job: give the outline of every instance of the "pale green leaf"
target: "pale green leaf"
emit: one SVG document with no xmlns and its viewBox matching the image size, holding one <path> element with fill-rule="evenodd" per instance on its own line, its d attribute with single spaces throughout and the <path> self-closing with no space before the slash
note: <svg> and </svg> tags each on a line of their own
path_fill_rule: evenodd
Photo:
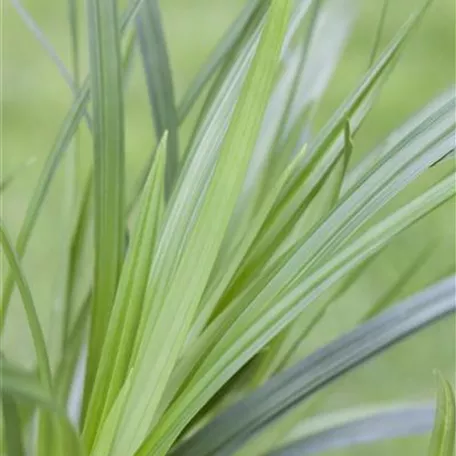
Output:
<svg viewBox="0 0 456 456">
<path fill-rule="evenodd" d="M 165 195 L 168 200 L 177 177 L 179 161 L 178 126 L 178 120 L 175 102 L 173 80 L 161 18 L 160 9 L 157 0 L 145 0 L 137 18 L 137 27 L 143 65 L 156 136 L 162 139 L 164 132 L 168 131 L 165 189 Z"/>
<path fill-rule="evenodd" d="M 35 189 L 32 194 L 33 195 L 27 207 L 26 214 L 16 241 L 16 250 L 20 259 L 24 254 L 36 223 L 38 216 L 58 167 L 74 135 L 85 112 L 86 106 L 90 97 L 90 83 L 88 78 L 81 84 L 81 88 L 75 98 L 76 98 L 67 114 L 57 135 L 51 150 L 46 160 Z M 0 304 L 0 331 L 3 330 L 8 308 L 14 288 L 14 279 L 11 273 L 6 277 Z M 125 33 L 128 26 L 137 13 L 139 8 L 144 0 L 134 0 L 123 17 L 120 27 L 121 34 Z M 124 70 L 128 68 L 128 63 L 130 60 L 130 55 L 135 47 L 129 46 L 124 61 Z"/>
<path fill-rule="evenodd" d="M 376 58 L 384 30 L 387 14 L 389 4 L 389 0 L 383 0 L 383 4 L 381 10 L 380 16 L 372 48 L 369 59 L 369 66 L 372 66 Z"/>
<path fill-rule="evenodd" d="M 425 326 L 455 311 L 454 295 L 455 291 L 455 277 L 450 277 L 392 307 L 380 315 L 320 349 L 295 366 L 278 375 L 247 397 L 224 412 L 220 416 L 197 432 L 174 451 L 172 455 L 201 456 L 213 454 L 231 454 L 261 429 L 290 410 L 306 398 L 351 369 Z"/>
<path fill-rule="evenodd" d="M 303 456 L 313 454 L 318 454 L 328 451 L 354 447 L 358 445 L 364 445 L 380 441 L 419 435 L 427 433 L 431 429 L 434 406 L 424 405 L 409 405 L 369 408 L 365 407 L 358 410 L 346 410 L 333 414 L 318 416 L 304 423 L 297 429 L 292 431 L 290 438 L 291 442 L 284 446 L 268 453 L 267 456 Z"/>
<path fill-rule="evenodd" d="M 21 266 L 20 261 L 7 232 L 2 220 L 0 220 L 0 243 L 2 246 L 3 252 L 9 264 L 13 278 L 17 284 L 23 303 L 30 331 L 34 345 L 40 378 L 46 388 L 50 391 L 52 383 L 52 378 L 48 354 L 44 334 L 38 316 L 30 288 Z"/>
<path fill-rule="evenodd" d="M 242 318 L 238 318 L 240 313 L 234 304 L 218 317 L 208 329 L 207 336 L 203 334 L 201 343 L 195 346 L 191 357 L 192 361 L 184 364 L 184 370 L 189 369 L 186 374 L 193 373 L 185 388 L 160 421 L 157 432 L 161 433 L 164 442 L 174 439 L 190 420 L 215 393 L 225 383 L 275 336 L 301 313 L 305 307 L 315 301 L 320 295 L 341 278 L 377 252 L 396 235 L 453 196 L 456 190 L 453 183 L 454 176 L 449 176 L 439 184 L 369 230 L 337 254 L 332 256 L 330 261 L 282 294 L 275 295 L 268 290 L 278 278 L 277 274 L 242 313 Z M 283 273 L 290 276 L 289 265 L 281 269 Z M 159 448 L 160 441 L 153 446 L 147 446 L 148 450 Z M 179 379 L 185 378 L 185 373 L 176 374 Z"/>
<path fill-rule="evenodd" d="M 454 455 L 455 445 L 456 426 L 455 413 L 456 407 L 454 393 L 452 386 L 440 373 L 437 373 L 438 383 L 437 406 L 434 424 L 430 445 L 428 452 L 428 456 L 450 456 Z"/>
<path fill-rule="evenodd" d="M 120 37 L 118 23 L 117 1 L 94 0 L 88 3 L 87 11 L 88 17 L 90 78 L 92 91 L 94 127 L 93 135 L 94 171 L 94 193 L 95 257 L 92 304 L 92 314 L 87 367 L 84 390 L 84 418 L 90 396 L 113 303 L 124 254 L 125 226 L 125 192 L 124 121 L 121 60 L 120 55 Z"/>
<path fill-rule="evenodd" d="M 33 374 L 13 367 L 2 362 L 0 366 L 0 390 L 3 397 L 7 395 L 19 401 L 24 401 L 42 409 L 42 413 L 46 413 L 47 422 L 52 428 L 53 443 L 57 446 L 55 449 L 58 453 L 56 454 L 62 454 L 62 448 L 70 456 L 84 456 L 85 452 L 80 439 L 75 430 L 69 421 L 64 410 L 60 407 L 50 393 L 49 389 L 42 386 Z"/>
<path fill-rule="evenodd" d="M 87 448 L 91 448 L 100 424 L 108 414 L 126 378 L 135 339 L 135 330 L 138 326 L 140 319 L 154 251 L 157 240 L 164 207 L 164 190 L 165 168 L 167 145 L 166 132 L 155 153 L 155 161 L 151 170 L 141 199 L 136 225 L 122 270 L 106 337 L 97 369 L 93 391 L 88 410 L 83 433 Z"/>
<path fill-rule="evenodd" d="M 160 286 L 166 286 L 167 292 L 163 297 L 160 291 L 154 295 L 156 310 L 152 311 L 145 329 L 133 372 L 132 386 L 121 426 L 123 431 L 119 436 L 113 454 L 124 454 L 136 450 L 146 436 L 158 407 L 161 396 L 185 340 L 214 263 L 233 209 L 241 189 L 246 170 L 276 75 L 281 48 L 291 10 L 291 2 L 274 1 L 268 13 L 267 20 L 257 51 L 248 74 L 219 154 L 216 166 L 194 224 L 190 232 L 175 272 L 168 283 L 166 275 L 160 277 Z M 161 454 L 167 451 L 166 446 L 154 454 Z M 152 369 L 154 377 L 149 376 Z"/>
</svg>

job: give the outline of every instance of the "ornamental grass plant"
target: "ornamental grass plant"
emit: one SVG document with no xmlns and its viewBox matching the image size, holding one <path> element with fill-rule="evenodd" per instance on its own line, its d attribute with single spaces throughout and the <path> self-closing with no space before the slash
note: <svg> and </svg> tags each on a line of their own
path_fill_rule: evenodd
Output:
<svg viewBox="0 0 456 456">
<path fill-rule="evenodd" d="M 455 312 L 455 270 L 405 297 L 399 292 L 435 248 L 424 239 L 408 267 L 380 297 L 361 304 L 356 326 L 344 333 L 324 334 L 329 342 L 309 351 L 309 341 L 340 301 L 397 238 L 441 206 L 454 207 L 455 90 L 452 86 L 435 97 L 359 159 L 355 159 L 357 134 L 382 95 L 383 88 L 430 5 L 429 1 L 418 7 L 386 46 L 381 46 L 388 1 L 379 18 L 367 70 L 355 88 L 324 122 L 318 121 L 321 104 L 356 18 L 350 2 L 335 0 L 249 0 L 205 62 L 181 99 L 177 99 L 160 7 L 156 0 L 130 0 L 125 8 L 115 0 L 68 1 L 68 30 L 72 44 L 72 66 L 65 65 L 20 0 L 9 0 L 54 62 L 74 97 L 54 139 L 18 232 L 12 233 L 2 215 L 0 230 L 2 253 L 7 265 L 3 272 L 1 306 L 2 331 L 8 327 L 13 293 L 19 291 L 35 352 L 35 368 L 26 368 L 8 354 L 1 353 L 2 454 L 50 456 L 70 455 L 113 456 L 306 455 L 432 432 L 422 454 L 452 456 L 454 449 L 455 413 L 452 383 L 438 372 L 438 401 L 359 404 L 332 410 L 329 386 L 336 389 L 341 377 L 408 337 Z M 65 173 L 66 222 L 58 281 L 58 310 L 49 335 L 40 322 L 35 295 L 22 264 L 54 178 L 60 171 Z M 140 64 L 156 143 L 151 145 L 139 176 L 128 175 L 125 124 L 129 81 L 133 66 Z M 91 137 L 90 165 L 80 185 L 77 174 L 82 130 Z M 78 14 L 85 10 L 89 74 L 83 79 Z M 406 191 L 417 179 L 438 169 L 439 177 L 411 197 Z M 8 186 L 24 168 L 1 179 L 2 198 L 8 198 Z M 191 122 L 191 135 L 181 135 L 183 122 Z M 135 181 L 133 192 L 127 192 L 127 182 Z"/>
</svg>

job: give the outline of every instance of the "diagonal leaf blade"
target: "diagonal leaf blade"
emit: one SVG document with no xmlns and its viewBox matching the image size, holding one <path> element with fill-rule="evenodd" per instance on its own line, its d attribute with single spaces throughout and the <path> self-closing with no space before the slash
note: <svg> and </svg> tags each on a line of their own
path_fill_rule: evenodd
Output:
<svg viewBox="0 0 456 456">
<path fill-rule="evenodd" d="M 243 400 L 231 407 L 172 452 L 173 456 L 184 455 L 188 456 L 195 455 L 202 456 L 212 454 L 216 451 L 220 454 L 231 454 L 252 436 L 271 422 L 281 416 L 310 395 L 351 369 L 411 334 L 456 310 L 454 299 L 455 291 L 455 277 L 449 277 L 404 301 L 317 351 L 295 366 L 271 379 L 262 387 Z"/>
<path fill-rule="evenodd" d="M 152 314 L 144 332 L 145 337 L 140 346 L 134 371 L 131 392 L 121 426 L 123 430 L 113 454 L 123 454 L 136 450 L 146 436 L 170 374 L 184 343 L 196 310 L 208 280 L 244 178 L 252 149 L 257 137 L 262 118 L 275 78 L 283 39 L 291 12 L 291 1 L 273 1 L 257 51 L 253 60 L 222 146 L 214 172 L 208 185 L 206 194 L 174 275 L 171 282 L 164 281 L 169 291 L 164 297 L 163 307 Z M 168 451 L 165 447 L 155 451 L 157 455 Z M 151 380 L 149 373 L 151 368 L 155 374 Z M 159 296 L 156 305 L 163 305 Z M 145 387 L 149 391 L 145 397 Z"/>
</svg>

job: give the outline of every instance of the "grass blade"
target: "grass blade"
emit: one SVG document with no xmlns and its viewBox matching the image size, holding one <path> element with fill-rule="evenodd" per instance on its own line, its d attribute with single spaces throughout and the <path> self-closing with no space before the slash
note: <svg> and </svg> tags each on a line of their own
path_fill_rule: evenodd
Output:
<svg viewBox="0 0 456 456">
<path fill-rule="evenodd" d="M 77 283 L 77 279 L 83 266 L 83 250 L 87 239 L 89 227 L 91 201 L 93 186 L 93 180 L 92 173 L 90 173 L 84 186 L 83 193 L 79 207 L 78 214 L 71 237 L 68 259 L 68 267 L 66 271 L 65 304 L 65 308 L 63 314 L 63 324 L 61 348 L 64 355 L 67 344 L 72 316 L 71 313 L 75 306 L 75 288 Z"/>
<path fill-rule="evenodd" d="M 2 394 L 2 406 L 4 418 L 6 449 L 8 454 L 16 456 L 24 456 L 25 454 L 21 429 L 21 423 L 18 408 L 13 398 L 6 394 Z"/>
<path fill-rule="evenodd" d="M 290 410 L 310 395 L 353 368 L 411 334 L 456 310 L 454 301 L 455 287 L 455 277 L 450 277 L 407 299 L 377 317 L 315 352 L 299 364 L 276 376 L 245 399 L 231 407 L 172 452 L 173 456 L 183 455 L 188 456 L 195 455 L 202 456 L 212 454 L 231 454 L 250 438 L 268 424 Z"/>
<path fill-rule="evenodd" d="M 114 305 L 108 327 L 108 331 L 98 367 L 83 434 L 86 445 L 90 450 L 95 440 L 97 429 L 110 410 L 127 376 L 132 349 L 135 339 L 134 334 L 139 322 L 151 266 L 151 261 L 158 236 L 164 205 L 165 160 L 167 147 L 167 137 L 166 132 L 155 155 L 155 162 L 149 174 L 140 205 L 140 210 L 136 226 L 122 271 Z"/>
<path fill-rule="evenodd" d="M 372 66 L 375 60 L 381 40 L 386 20 L 387 12 L 388 10 L 389 0 L 383 0 L 383 3 L 380 15 L 380 17 L 376 32 L 373 46 L 370 54 L 369 61 L 369 67 Z"/>
<path fill-rule="evenodd" d="M 56 411 L 60 409 L 52 397 L 49 390 L 40 383 L 33 373 L 22 370 L 8 364 L 2 360 L 0 367 L 0 377 L 1 379 L 0 386 L 2 394 L 8 394 L 18 399 L 33 403 L 41 407 L 43 407 L 51 411 Z"/>
<path fill-rule="evenodd" d="M 240 44 L 246 37 L 252 20 L 259 14 L 263 16 L 267 9 L 268 0 L 250 0 L 228 31 L 211 54 L 208 59 L 190 85 L 178 107 L 178 114 L 179 122 L 183 121 L 189 113 L 208 82 L 217 70 L 228 57 Z"/>
<path fill-rule="evenodd" d="M 456 428 L 455 419 L 456 409 L 454 393 L 451 384 L 439 373 L 437 373 L 438 383 L 437 407 L 432 435 L 428 455 L 431 456 L 452 456 L 454 453 Z"/>
<path fill-rule="evenodd" d="M 291 1 L 274 1 L 268 14 L 268 19 L 256 54 L 254 58 L 219 155 L 218 161 L 194 226 L 190 233 L 172 281 L 160 280 L 169 290 L 162 304 L 160 295 L 154 305 L 164 306 L 151 314 L 134 369 L 131 393 L 121 427 L 123 431 L 113 454 L 124 454 L 136 450 L 146 436 L 172 369 L 181 350 L 213 266 L 234 206 L 240 191 L 253 146 L 256 141 L 262 118 L 275 78 L 283 39 L 291 10 Z M 154 454 L 161 454 L 168 449 L 163 448 Z M 152 380 L 149 375 L 151 368 L 155 374 Z M 148 392 L 145 397 L 145 387 Z"/>
<path fill-rule="evenodd" d="M 250 298 L 248 307 L 241 307 L 243 313 L 234 307 L 228 308 L 212 323 L 213 331 L 209 326 L 207 340 L 202 335 L 202 341 L 195 350 L 189 363 L 183 365 L 191 375 L 184 388 L 162 418 L 157 433 L 162 434 L 163 441 L 174 439 L 212 396 L 244 365 L 284 328 L 298 316 L 308 305 L 312 303 L 325 291 L 348 273 L 381 249 L 396 235 L 453 196 L 456 191 L 453 182 L 454 176 L 449 176 L 440 183 L 365 233 L 319 269 L 305 278 L 301 283 L 297 283 L 286 293 L 275 296 L 269 293 L 267 288 L 275 281 L 275 277 L 268 281 L 257 298 Z M 159 441 L 155 446 L 146 447 L 148 451 L 158 448 L 163 443 Z M 292 268 L 286 266 L 283 271 L 288 277 Z M 178 378 L 185 378 L 185 374 L 180 373 Z"/>
<path fill-rule="evenodd" d="M 165 195 L 168 200 L 178 174 L 179 153 L 178 136 L 178 119 L 175 104 L 173 81 L 165 37 L 161 21 L 161 15 L 157 0 L 145 0 L 137 19 L 137 25 L 139 41 L 144 71 L 146 78 L 149 99 L 157 138 L 162 138 L 166 130 L 168 135 L 167 145 L 168 149 L 168 154 L 166 162 L 166 180 Z"/>
<path fill-rule="evenodd" d="M 16 250 L 20 259 L 24 254 L 34 228 L 42 206 L 46 197 L 51 183 L 62 159 L 74 135 L 85 112 L 90 96 L 90 83 L 87 78 L 82 84 L 77 96 L 65 118 L 55 140 L 41 173 L 37 184 L 33 192 L 33 196 L 28 205 L 25 217 L 20 230 L 16 243 Z M 9 273 L 5 282 L 0 303 L 0 332 L 3 331 L 5 321 L 8 308 L 14 288 L 14 277 Z M 139 8 L 144 0 L 134 0 L 130 7 L 124 15 L 119 28 L 122 35 L 137 13 Z M 129 60 L 130 55 L 126 54 L 124 61 L 124 69 Z M 134 47 L 130 47 L 131 53 Z"/>
<path fill-rule="evenodd" d="M 312 144 L 300 171 L 290 181 L 277 203 L 271 216 L 263 228 L 255 244 L 255 250 L 238 274 L 241 278 L 245 270 L 254 271 L 272 257 L 276 248 L 290 233 L 300 215 L 308 204 L 313 193 L 337 160 L 343 153 L 343 144 L 344 126 L 349 118 L 353 132 L 355 131 L 371 107 L 370 97 L 375 94 L 394 62 L 405 41 L 423 13 L 421 10 L 419 14 L 413 15 L 390 45 L 374 68 L 370 70 L 361 84 L 341 107 L 337 111 Z M 242 283 L 235 282 L 232 288 L 242 288 Z"/>
<path fill-rule="evenodd" d="M 434 411 L 434 407 L 430 405 L 411 405 L 407 406 L 384 407 L 379 409 L 354 411 L 348 410 L 330 416 L 316 417 L 314 426 L 310 423 L 307 425 L 311 428 L 315 426 L 311 433 L 304 422 L 301 432 L 305 433 L 305 437 L 299 439 L 295 437 L 296 432 L 292 432 L 294 441 L 283 447 L 269 453 L 268 456 L 302 456 L 347 448 L 352 448 L 357 445 L 372 443 L 383 440 L 387 440 L 423 434 L 428 432 L 432 425 L 432 419 Z"/>
<path fill-rule="evenodd" d="M 379 147 L 377 147 L 362 160 L 348 175 L 343 185 L 342 194 L 345 195 L 351 191 L 371 174 L 381 163 L 385 162 L 386 158 L 396 153 L 403 148 L 410 144 L 418 144 L 422 141 L 426 141 L 431 136 L 436 139 L 443 135 L 448 130 L 454 130 L 455 126 L 454 111 L 456 107 L 456 100 L 454 88 L 453 87 L 446 90 L 409 119 L 406 123 L 396 130 L 389 134 Z M 443 159 L 441 155 L 430 165 L 432 166 L 439 161 Z M 454 150 L 454 145 L 449 144 L 449 151 Z"/>
<path fill-rule="evenodd" d="M 49 389 L 40 384 L 33 374 L 13 367 L 2 362 L 0 366 L 0 391 L 3 398 L 6 395 L 19 401 L 24 401 L 33 405 L 40 407 L 49 419 L 49 423 L 53 426 L 52 435 L 58 445 L 56 449 L 57 454 L 67 454 L 70 456 L 84 456 L 85 452 L 78 435 L 66 416 L 65 412 L 57 403 L 51 395 Z"/>
<path fill-rule="evenodd" d="M 94 192 L 95 214 L 95 261 L 93 285 L 92 318 L 86 376 L 84 390 L 84 415 L 90 396 L 111 311 L 124 254 L 125 228 L 125 204 L 124 185 L 125 176 L 123 98 L 121 74 L 120 41 L 117 14 L 117 1 L 94 0 L 88 3 L 88 13 L 90 52 L 90 66 L 94 119 Z"/>
<path fill-rule="evenodd" d="M 32 17 L 24 7 L 19 0 L 9 0 L 27 27 L 32 33 L 54 63 L 60 74 L 68 86 L 72 91 L 76 91 L 76 85 L 71 74 L 63 62 L 58 55 L 56 51 Z"/>
<path fill-rule="evenodd" d="M 425 264 L 432 250 L 431 246 L 426 246 L 419 254 L 410 264 L 410 265 L 406 270 L 402 272 L 398 278 L 380 299 L 378 299 L 370 309 L 364 315 L 361 320 L 363 322 L 368 320 L 384 310 L 396 300 L 397 296 L 401 290 L 417 273 Z"/>
<path fill-rule="evenodd" d="M 27 281 L 20 265 L 18 256 L 14 248 L 2 220 L 0 220 L 0 242 L 14 278 L 18 286 L 22 299 L 34 345 L 40 378 L 47 389 L 51 391 L 52 379 L 50 365 L 44 335 L 36 310 L 32 295 Z"/>
</svg>

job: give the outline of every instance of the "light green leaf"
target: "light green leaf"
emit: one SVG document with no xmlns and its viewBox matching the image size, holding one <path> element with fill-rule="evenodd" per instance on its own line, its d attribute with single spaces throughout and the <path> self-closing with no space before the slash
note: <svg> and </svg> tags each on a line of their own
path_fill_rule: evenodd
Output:
<svg viewBox="0 0 456 456">
<path fill-rule="evenodd" d="M 177 387 L 170 380 L 170 388 L 178 388 L 187 374 L 192 374 L 185 387 L 160 421 L 156 434 L 160 433 L 164 442 L 174 439 L 178 434 L 203 406 L 232 376 L 236 372 L 309 305 L 338 280 L 377 252 L 396 235 L 453 196 L 456 190 L 453 181 L 455 176 L 449 176 L 436 186 L 369 230 L 337 254 L 333 254 L 330 261 L 292 286 L 288 292 L 275 295 L 267 289 L 277 280 L 277 275 L 273 277 L 250 304 L 242 313 L 235 307 L 243 305 L 235 302 L 215 320 L 192 350 L 191 360 L 184 363 L 184 372 L 176 373 L 178 380 Z M 155 446 L 147 446 L 148 451 L 158 448 L 163 443 L 159 441 Z M 290 275 L 290 266 L 282 268 L 283 274 Z"/>
<path fill-rule="evenodd" d="M 89 292 L 80 309 L 73 326 L 67 336 L 65 350 L 59 362 L 55 375 L 55 388 L 59 403 L 66 404 L 68 400 L 72 383 L 74 378 L 74 374 L 81 351 L 82 345 L 85 340 L 86 331 L 88 328 L 88 322 L 90 314 L 91 294 Z"/>
<path fill-rule="evenodd" d="M 161 396 L 184 343 L 213 266 L 234 206 L 241 189 L 251 154 L 276 75 L 281 48 L 291 11 L 291 1 L 273 1 L 257 51 L 248 74 L 219 154 L 218 160 L 194 224 L 189 233 L 174 274 L 169 278 L 162 273 L 156 280 L 168 290 L 163 296 L 160 290 L 154 296 L 154 308 L 149 316 L 134 368 L 132 386 L 117 442 L 113 454 L 125 454 L 136 450 L 147 434 L 158 407 Z M 168 451 L 165 447 L 154 453 L 158 455 Z M 152 369 L 154 376 L 149 377 Z M 187 219 L 180 223 L 188 223 Z"/>
<path fill-rule="evenodd" d="M 16 250 L 20 259 L 24 254 L 36 223 L 38 216 L 58 167 L 74 135 L 85 112 L 86 106 L 90 97 L 90 83 L 87 78 L 81 85 L 81 88 L 64 120 L 45 163 L 32 197 L 27 207 L 26 214 L 16 241 Z M 11 273 L 6 278 L 0 303 L 0 332 L 3 330 L 8 308 L 14 288 L 14 279 Z M 139 8 L 144 0 L 134 0 L 123 17 L 119 31 L 123 34 L 132 20 L 136 15 Z M 124 61 L 124 71 L 130 60 L 130 55 L 135 47 L 129 46 Z"/>
<path fill-rule="evenodd" d="M 41 408 L 52 428 L 53 443 L 59 446 L 55 449 L 60 455 L 63 448 L 65 453 L 72 456 L 84 456 L 85 452 L 79 437 L 73 427 L 68 420 L 65 412 L 57 403 L 50 393 L 49 389 L 42 386 L 33 374 L 26 371 L 20 370 L 3 362 L 0 365 L 0 390 L 3 398 L 7 395 L 19 401 L 25 401 Z"/>
<path fill-rule="evenodd" d="M 89 226 L 91 202 L 92 201 L 93 179 L 92 173 L 90 173 L 85 183 L 76 221 L 73 229 L 69 248 L 68 263 L 68 267 L 66 271 L 65 304 L 62 321 L 63 321 L 62 338 L 61 344 L 63 357 L 65 351 L 70 329 L 70 323 L 72 320 L 72 312 L 76 304 L 74 295 L 79 276 L 83 267 L 86 267 L 83 255 L 84 247 L 87 241 Z"/>
<path fill-rule="evenodd" d="M 348 175 L 343 185 L 342 194 L 346 194 L 353 190 L 357 185 L 364 180 L 388 157 L 396 153 L 405 147 L 417 147 L 421 142 L 436 143 L 439 138 L 443 139 L 446 134 L 452 134 L 455 127 L 454 111 L 456 106 L 455 88 L 451 87 L 435 98 L 426 106 L 414 115 L 403 125 L 392 133 L 377 147 L 370 153 L 366 155 L 363 159 Z M 448 143 L 448 152 L 454 148 L 454 144 Z M 436 161 L 440 161 L 445 154 L 441 154 Z M 435 164 L 434 161 L 431 166 Z"/>
<path fill-rule="evenodd" d="M 87 367 L 84 390 L 84 418 L 100 358 L 100 354 L 113 304 L 124 253 L 125 229 L 125 192 L 124 121 L 120 50 L 120 38 L 117 13 L 117 2 L 113 0 L 95 0 L 88 3 L 87 12 L 88 16 L 90 77 L 92 90 L 94 126 L 94 159 L 95 263 L 94 270 L 91 326 Z"/>
<path fill-rule="evenodd" d="M 19 0 L 9 0 L 27 27 L 32 33 L 36 39 L 41 45 L 55 65 L 63 79 L 72 91 L 78 90 L 70 72 L 66 67 L 54 48 L 27 10 L 24 7 Z"/>
<path fill-rule="evenodd" d="M 42 386 L 34 374 L 34 373 L 21 370 L 2 360 L 0 367 L 0 372 L 1 378 L 0 387 L 3 394 L 7 394 L 35 404 L 51 411 L 57 411 L 59 408 L 57 404 L 52 397 L 49 390 Z"/>
<path fill-rule="evenodd" d="M 40 378 L 47 389 L 51 391 L 52 379 L 50 365 L 44 335 L 38 316 L 29 285 L 26 279 L 20 264 L 18 256 L 13 246 L 2 220 L 0 220 L 0 244 L 2 245 L 3 251 L 9 264 L 13 278 L 17 284 L 23 303 L 29 327 L 32 337 L 34 345 Z"/>
<path fill-rule="evenodd" d="M 399 293 L 403 288 L 418 272 L 422 268 L 426 265 L 433 246 L 427 245 L 410 264 L 407 269 L 400 274 L 398 278 L 374 304 L 370 308 L 361 319 L 361 321 L 365 321 L 373 317 L 382 311 L 390 305 L 396 300 Z"/>
<path fill-rule="evenodd" d="M 377 28 L 372 49 L 370 54 L 369 61 L 369 66 L 372 66 L 375 60 L 380 44 L 385 25 L 388 8 L 389 4 L 389 0 L 383 0 L 383 3 Z"/>
<path fill-rule="evenodd" d="M 151 263 L 159 232 L 164 206 L 164 190 L 165 168 L 167 145 L 166 131 L 155 154 L 155 161 L 148 177 L 141 200 L 136 225 L 122 270 L 106 337 L 97 369 L 93 391 L 89 406 L 83 434 L 86 445 L 90 449 L 94 441 L 99 425 L 108 414 L 126 378 L 135 338 L 135 330 L 138 326 L 144 301 L 144 297 L 150 272 Z"/>
<path fill-rule="evenodd" d="M 309 203 L 315 190 L 343 153 L 344 147 L 344 126 L 347 120 L 350 120 L 352 131 L 356 131 L 370 108 L 373 96 L 377 94 L 388 73 L 404 43 L 423 12 L 413 15 L 390 45 L 374 68 L 369 71 L 361 84 L 341 107 L 336 112 L 311 145 L 300 170 L 290 181 L 282 193 L 281 198 L 277 203 L 272 214 L 268 219 L 254 246 L 253 252 L 238 273 L 238 277 L 250 278 L 261 265 L 265 264 L 272 257 L 280 244 L 287 238 L 306 207 Z M 232 284 L 232 289 L 243 288 L 242 282 L 237 281 Z"/>
<path fill-rule="evenodd" d="M 220 416 L 197 432 L 172 452 L 173 456 L 183 455 L 187 456 L 196 455 L 201 456 L 213 454 L 231 454 L 264 427 L 290 410 L 303 400 L 343 374 L 404 338 L 448 314 L 455 312 L 454 294 L 455 290 L 455 276 L 442 281 L 392 307 L 380 315 L 320 349 L 295 366 L 276 376 L 250 395 L 224 412 Z"/>
<path fill-rule="evenodd" d="M 161 21 L 160 9 L 157 0 L 145 0 L 137 19 L 138 33 L 143 65 L 156 135 L 158 138 L 162 138 L 164 133 L 168 131 L 168 139 L 167 144 L 168 150 L 166 164 L 165 195 L 168 200 L 177 177 L 179 161 L 178 128 L 178 121 L 174 95 L 173 80 L 164 33 Z"/>
<path fill-rule="evenodd" d="M 102 430 L 97 436 L 93 450 L 90 452 L 91 456 L 104 456 L 111 453 L 114 442 L 112 438 L 118 427 L 120 421 L 131 383 L 131 371 L 125 381 L 124 388 L 116 398 L 109 416 L 103 425 Z"/>
<path fill-rule="evenodd" d="M 437 406 L 434 424 L 428 455 L 431 456 L 454 456 L 456 428 L 455 419 L 456 409 L 454 393 L 451 384 L 439 373 L 437 373 L 438 383 Z"/>
</svg>

